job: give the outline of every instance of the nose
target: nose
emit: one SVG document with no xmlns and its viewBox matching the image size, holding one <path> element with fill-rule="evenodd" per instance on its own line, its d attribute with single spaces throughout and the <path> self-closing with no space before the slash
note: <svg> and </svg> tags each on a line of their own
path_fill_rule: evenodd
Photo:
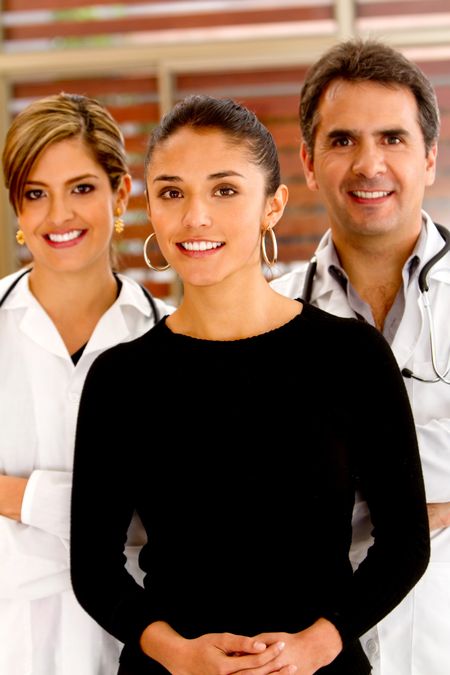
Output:
<svg viewBox="0 0 450 675">
<path fill-rule="evenodd" d="M 48 219 L 53 226 L 61 226 L 73 217 L 73 208 L 71 207 L 69 199 L 61 195 L 52 195 L 49 200 L 48 215 L 47 213 Z"/>
<path fill-rule="evenodd" d="M 183 225 L 187 228 L 199 228 L 209 226 L 213 223 L 205 200 L 199 196 L 192 196 L 185 199 L 185 208 L 183 216 Z"/>
<path fill-rule="evenodd" d="M 358 145 L 356 149 L 352 166 L 353 172 L 366 178 L 371 179 L 377 176 L 385 173 L 386 169 L 385 159 L 383 150 L 375 140 L 372 139 L 368 141 L 361 141 Z"/>
</svg>

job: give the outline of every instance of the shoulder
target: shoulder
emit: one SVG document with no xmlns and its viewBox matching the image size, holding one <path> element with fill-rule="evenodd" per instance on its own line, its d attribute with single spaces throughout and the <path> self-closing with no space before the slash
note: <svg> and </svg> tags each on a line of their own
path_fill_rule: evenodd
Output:
<svg viewBox="0 0 450 675">
<path fill-rule="evenodd" d="M 293 270 L 271 281 L 270 285 L 274 290 L 283 295 L 293 298 L 298 298 L 302 293 L 303 285 L 306 272 L 308 265 L 307 261 L 299 263 Z"/>
<path fill-rule="evenodd" d="M 19 280 L 21 276 L 25 274 L 30 270 L 23 268 L 0 279 L 0 299 L 4 295 L 15 282 Z"/>
<path fill-rule="evenodd" d="M 170 314 L 175 310 L 175 307 L 150 293 L 145 287 L 133 279 L 120 273 L 118 277 L 123 285 L 119 297 L 119 304 L 131 306 L 149 316 L 152 316 L 152 303 L 154 303 L 159 313 L 160 317 Z"/>
<path fill-rule="evenodd" d="M 138 366 L 143 372 L 150 363 L 153 367 L 157 363 L 157 359 L 153 358 L 157 350 L 162 343 L 161 338 L 161 334 L 165 327 L 165 322 L 162 320 L 138 337 L 126 342 L 120 343 L 106 350 L 97 357 L 91 369 L 95 376 L 106 373 L 114 373 L 114 377 L 123 377 L 127 380 L 129 374 L 135 374 L 134 367 Z"/>
<path fill-rule="evenodd" d="M 359 355 L 364 357 L 377 351 L 387 355 L 388 359 L 395 362 L 391 348 L 379 330 L 364 321 L 353 318 L 337 316 L 308 303 L 304 303 L 302 315 L 304 324 L 308 326 L 322 347 L 326 345 L 329 351 L 339 351 L 342 355 L 347 354 L 352 358 L 356 359 Z"/>
</svg>

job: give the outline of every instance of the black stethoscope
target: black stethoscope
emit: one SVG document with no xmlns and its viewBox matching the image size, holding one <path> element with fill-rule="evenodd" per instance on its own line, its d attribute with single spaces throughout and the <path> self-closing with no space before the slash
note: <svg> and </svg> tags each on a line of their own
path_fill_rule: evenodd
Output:
<svg viewBox="0 0 450 675">
<path fill-rule="evenodd" d="M 443 382 L 450 385 L 450 379 L 447 379 L 450 369 L 450 362 L 444 372 L 440 371 L 437 365 L 436 352 L 436 345 L 434 329 L 434 325 L 428 293 L 429 288 L 427 278 L 430 270 L 450 249 L 450 233 L 446 228 L 436 223 L 435 225 L 444 241 L 444 245 L 439 252 L 434 255 L 424 266 L 419 275 L 418 281 L 419 289 L 422 295 L 423 304 L 427 314 L 429 328 L 432 366 L 436 377 L 432 379 L 423 378 L 413 373 L 410 369 L 404 368 L 401 372 L 404 377 L 416 379 L 422 382 L 430 383 Z M 310 302 L 312 293 L 312 289 L 317 265 L 317 258 L 315 254 L 311 259 L 308 266 L 305 277 L 301 298 L 305 302 Z"/>
<path fill-rule="evenodd" d="M 148 301 L 152 311 L 154 321 L 155 325 L 160 319 L 160 315 L 155 301 L 153 297 L 146 288 L 140 285 L 141 290 Z M 23 277 L 30 272 L 32 268 L 27 268 L 12 282 L 3 295 L 0 300 L 0 308 L 4 302 L 11 292 L 22 278 Z M 114 276 L 117 277 L 117 276 L 114 272 Z"/>
</svg>

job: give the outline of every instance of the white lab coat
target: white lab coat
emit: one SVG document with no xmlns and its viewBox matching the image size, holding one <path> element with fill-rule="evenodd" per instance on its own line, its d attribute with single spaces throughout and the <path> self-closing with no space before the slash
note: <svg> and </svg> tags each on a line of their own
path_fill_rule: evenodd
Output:
<svg viewBox="0 0 450 675">
<path fill-rule="evenodd" d="M 373 675 L 450 675 L 450 528 L 432 531 L 431 542 L 431 559 L 427 570 L 412 592 L 376 627 L 360 639 L 373 667 Z M 428 502 L 450 502 L 450 385 L 442 383 L 422 383 L 412 379 L 405 380 L 416 424 Z M 433 378 L 428 324 L 417 282 L 413 281 L 407 289 L 404 314 L 392 344 L 392 348 L 400 368 L 408 368 L 421 377 Z M 450 252 L 429 271 L 429 294 L 435 329 L 438 363 L 442 373 L 450 360 Z M 331 261 L 331 234 L 328 230 L 319 244 L 317 255 L 318 263 L 311 296 L 311 303 L 329 312 L 343 317 L 354 316 L 341 285 L 326 271 Z M 301 264 L 299 268 L 270 283 L 279 292 L 294 298 L 301 296 L 307 264 Z M 427 233 L 423 265 L 443 247 L 443 241 L 429 217 L 424 213 Z M 370 529 L 364 503 L 359 502 L 355 508 L 354 525 L 356 539 L 368 542 Z M 354 563 L 362 554 L 362 547 L 356 546 L 352 552 Z M 324 382 L 322 386 L 333 386 L 332 382 Z"/>
<path fill-rule="evenodd" d="M 133 280 L 120 276 L 123 285 L 118 299 L 101 318 L 78 363 L 74 365 L 56 328 L 30 291 L 27 274 L 6 299 L 0 310 L 0 473 L 29 477 L 19 522 L 0 516 L 0 675 L 111 675 L 117 671 L 120 644 L 97 625 L 79 606 L 71 590 L 68 544 L 69 536 L 71 475 L 77 412 L 84 380 L 93 361 L 101 352 L 117 343 L 127 341 L 147 331 L 153 324 L 153 313 L 141 289 Z M 111 412 L 111 424 L 132 424 L 133 420 L 121 419 L 121 397 L 136 395 L 136 391 L 117 391 L 117 406 Z M 0 299 L 15 278 L 14 274 L 0 280 Z M 156 300 L 161 316 L 174 310 L 160 300 Z M 138 550 L 130 548 L 130 557 Z"/>
</svg>

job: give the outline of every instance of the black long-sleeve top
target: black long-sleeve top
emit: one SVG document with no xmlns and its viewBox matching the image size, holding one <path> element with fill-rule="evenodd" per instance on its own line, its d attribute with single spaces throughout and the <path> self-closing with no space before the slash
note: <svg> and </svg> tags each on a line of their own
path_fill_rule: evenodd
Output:
<svg viewBox="0 0 450 675">
<path fill-rule="evenodd" d="M 72 513 L 72 580 L 77 598 L 94 619 L 126 645 L 121 658 L 129 673 L 154 675 L 168 672 L 139 649 L 139 637 L 150 622 L 163 619 L 185 637 L 225 631 L 252 636 L 263 631 L 299 632 L 322 616 L 333 622 L 343 638 L 344 650 L 333 663 L 318 672 L 330 675 L 361 675 L 371 670 L 356 638 L 390 611 L 421 577 L 429 557 L 429 533 L 420 463 L 413 421 L 403 381 L 389 346 L 374 328 L 355 320 L 338 318 L 306 304 L 301 314 L 282 327 L 255 337 L 233 341 L 208 341 L 172 333 L 163 320 L 144 336 L 103 353 L 92 366 L 82 395 L 76 439 Z M 353 574 L 348 555 L 351 538 L 352 507 L 356 488 L 362 491 L 371 511 L 375 541 L 362 565 Z M 123 546 L 133 511 L 137 509 L 149 537 L 139 559 L 145 574 L 145 590 L 138 586 L 124 569 Z"/>
</svg>

